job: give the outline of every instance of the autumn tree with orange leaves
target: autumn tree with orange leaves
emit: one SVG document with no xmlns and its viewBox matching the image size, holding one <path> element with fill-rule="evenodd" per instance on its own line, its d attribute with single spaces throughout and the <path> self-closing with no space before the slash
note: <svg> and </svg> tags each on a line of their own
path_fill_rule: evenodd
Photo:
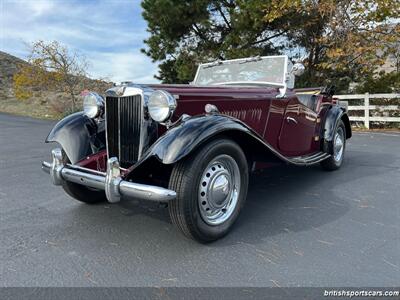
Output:
<svg viewBox="0 0 400 300">
<path fill-rule="evenodd" d="M 351 81 L 361 80 L 366 76 L 370 76 L 390 57 L 398 63 L 398 55 L 400 48 L 400 26 L 398 22 L 400 15 L 400 2 L 396 0 L 364 0 L 360 1 L 348 0 L 273 0 L 271 4 L 265 8 L 266 13 L 265 20 L 269 22 L 292 15 L 295 21 L 289 23 L 286 29 L 288 38 L 296 47 L 300 47 L 307 55 L 307 73 L 303 76 L 304 85 L 315 84 L 324 84 L 329 78 L 333 78 L 336 84 L 339 80 Z"/>
<path fill-rule="evenodd" d="M 15 94 L 18 99 L 26 99 L 30 97 L 34 91 L 38 91 L 42 90 L 60 92 L 67 94 L 70 99 L 72 112 L 76 110 L 77 96 L 82 89 L 82 83 L 86 81 L 86 71 L 88 67 L 88 62 L 84 57 L 75 52 L 71 51 L 65 46 L 56 41 L 51 42 L 37 41 L 29 46 L 28 64 L 21 65 L 19 71 L 14 76 L 14 88 Z"/>
<path fill-rule="evenodd" d="M 193 79 L 197 63 L 220 59 L 230 59 L 255 55 L 287 54 L 294 59 L 305 56 L 306 73 L 295 83 L 299 86 L 319 86 L 329 84 L 336 84 L 339 90 L 346 90 L 349 82 L 363 80 L 365 75 L 375 71 L 390 55 L 399 50 L 400 30 L 399 22 L 400 12 L 400 0 L 239 0 L 142 0 L 143 15 L 148 24 L 149 38 L 145 40 L 146 47 L 142 51 L 160 65 L 158 78 L 165 82 L 187 83 Z"/>
</svg>

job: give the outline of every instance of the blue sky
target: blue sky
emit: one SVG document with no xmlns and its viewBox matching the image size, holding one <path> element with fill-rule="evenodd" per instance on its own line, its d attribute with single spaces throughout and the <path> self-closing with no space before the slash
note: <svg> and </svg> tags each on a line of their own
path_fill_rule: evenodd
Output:
<svg viewBox="0 0 400 300">
<path fill-rule="evenodd" d="M 157 65 L 151 62 L 150 58 L 141 53 L 140 49 L 144 47 L 143 40 L 149 35 L 146 31 L 146 23 L 141 15 L 140 0 L 129 0 L 84 1 L 72 0 L 68 1 L 46 0 L 0 0 L 0 50 L 22 58 L 26 58 L 27 52 L 26 44 L 40 39 L 47 41 L 56 40 L 81 53 L 86 56 L 90 63 L 89 73 L 93 78 L 105 77 L 115 81 L 129 80 L 140 83 L 157 82 L 152 76 L 157 73 Z"/>
</svg>

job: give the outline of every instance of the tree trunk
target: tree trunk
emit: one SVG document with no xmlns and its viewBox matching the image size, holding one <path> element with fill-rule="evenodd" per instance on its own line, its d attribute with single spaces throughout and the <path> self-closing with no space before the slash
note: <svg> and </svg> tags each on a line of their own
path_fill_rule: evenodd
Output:
<svg viewBox="0 0 400 300">
<path fill-rule="evenodd" d="M 70 94 L 72 103 L 72 108 L 71 106 L 72 112 L 75 112 L 76 108 L 76 98 L 74 94 L 73 90 L 70 90 Z"/>
</svg>

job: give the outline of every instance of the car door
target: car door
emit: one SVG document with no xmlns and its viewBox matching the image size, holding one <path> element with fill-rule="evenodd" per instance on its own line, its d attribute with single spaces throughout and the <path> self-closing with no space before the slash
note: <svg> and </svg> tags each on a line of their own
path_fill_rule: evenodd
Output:
<svg viewBox="0 0 400 300">
<path fill-rule="evenodd" d="M 315 129 L 317 118 L 317 114 L 308 107 L 301 103 L 294 94 L 288 101 L 286 108 L 278 141 L 278 147 L 281 153 L 287 156 L 296 156 L 309 154 L 311 151 L 315 133 Z"/>
</svg>

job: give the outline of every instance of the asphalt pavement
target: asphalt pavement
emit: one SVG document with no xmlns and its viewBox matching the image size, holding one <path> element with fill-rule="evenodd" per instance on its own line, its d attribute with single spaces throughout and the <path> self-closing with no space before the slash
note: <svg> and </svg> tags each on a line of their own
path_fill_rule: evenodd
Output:
<svg viewBox="0 0 400 300">
<path fill-rule="evenodd" d="M 211 244 L 203 245 L 187 239 L 171 224 L 167 209 L 145 203 L 127 202 L 112 205 L 107 203 L 91 206 L 79 203 L 66 195 L 61 188 L 51 185 L 49 176 L 40 170 L 41 161 L 50 159 L 49 151 L 55 146 L 43 143 L 54 122 L 0 114 L 0 286 L 193 286 L 197 287 L 218 286 L 236 287 L 257 286 L 279 287 L 396 286 L 400 283 L 400 133 L 356 133 L 348 142 L 344 165 L 339 171 L 325 172 L 317 166 L 307 168 L 288 166 L 274 167 L 251 177 L 247 202 L 234 228 L 226 238 Z"/>
</svg>

